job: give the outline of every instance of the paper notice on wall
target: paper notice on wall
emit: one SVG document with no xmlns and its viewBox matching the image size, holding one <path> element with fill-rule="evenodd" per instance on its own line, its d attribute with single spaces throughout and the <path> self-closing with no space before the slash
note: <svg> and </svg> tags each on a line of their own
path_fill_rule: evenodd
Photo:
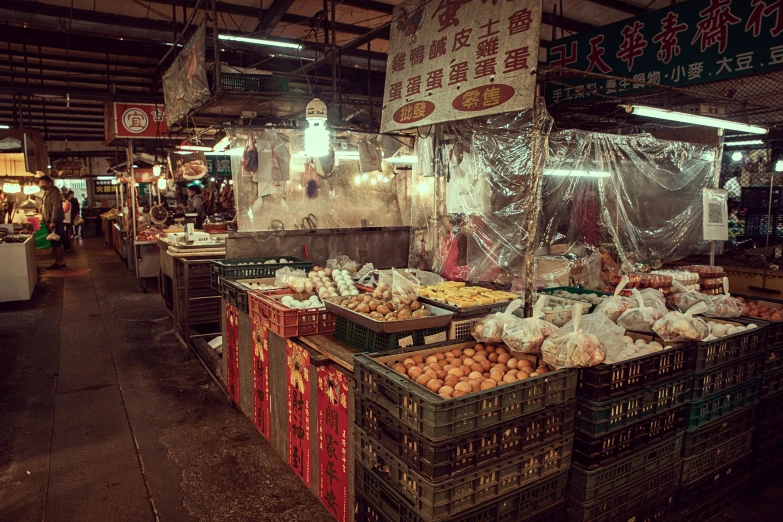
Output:
<svg viewBox="0 0 783 522">
<path fill-rule="evenodd" d="M 711 241 L 711 240 L 728 241 L 728 191 L 724 189 L 715 189 L 705 188 L 703 191 L 703 228 L 704 240 Z"/>
</svg>

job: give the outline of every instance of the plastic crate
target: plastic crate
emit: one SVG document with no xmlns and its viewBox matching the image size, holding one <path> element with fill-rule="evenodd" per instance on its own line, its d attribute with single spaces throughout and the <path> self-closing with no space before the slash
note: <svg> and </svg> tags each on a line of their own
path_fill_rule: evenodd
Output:
<svg viewBox="0 0 783 522">
<path fill-rule="evenodd" d="M 699 428 L 685 431 L 682 456 L 685 459 L 701 454 L 718 446 L 744 432 L 754 428 L 757 422 L 755 404 L 726 416 L 715 422 L 711 422 Z"/>
<path fill-rule="evenodd" d="M 355 423 L 362 431 L 388 448 L 415 472 L 431 482 L 439 481 L 492 464 L 507 460 L 546 445 L 551 445 L 573 434 L 574 401 L 554 406 L 527 416 L 439 442 L 430 441 L 421 435 L 418 431 L 403 424 L 383 410 L 375 407 L 363 397 L 355 395 Z"/>
<path fill-rule="evenodd" d="M 711 341 L 694 343 L 695 349 L 695 372 L 698 374 L 721 365 L 761 352 L 765 346 L 767 335 L 767 327 L 758 323 L 759 327 L 754 329 L 727 336 Z M 743 319 L 744 324 L 750 322 Z M 729 321 L 739 323 L 741 321 Z"/>
<path fill-rule="evenodd" d="M 449 324 L 447 338 L 449 340 L 468 339 L 472 339 L 472 334 L 471 334 L 473 327 L 483 318 L 488 314 L 478 314 L 476 315 L 470 316 L 452 319 L 451 323 Z"/>
<path fill-rule="evenodd" d="M 780 476 L 779 471 L 781 466 L 783 466 L 783 441 L 775 441 L 771 445 L 762 447 L 757 447 L 754 452 L 754 464 L 752 468 L 753 482 L 753 487 L 757 489 L 762 489 L 774 482 L 779 482 Z"/>
<path fill-rule="evenodd" d="M 384 333 L 376 332 L 364 326 L 337 315 L 336 320 L 334 337 L 366 353 L 377 353 L 398 350 L 406 346 L 424 346 L 443 342 L 447 340 L 448 326 L 431 328 L 393 333 Z"/>
<path fill-rule="evenodd" d="M 629 513 L 627 511 L 619 520 L 625 522 L 669 522 L 673 520 L 673 517 L 676 513 L 676 493 L 672 493 L 663 496 L 659 499 L 651 502 L 646 502 L 644 505 Z M 594 522 L 610 522 L 614 520 L 610 515 L 602 517 Z M 570 521 L 574 521 L 578 519 L 568 517 Z"/>
<path fill-rule="evenodd" d="M 430 518 L 418 511 L 394 488 L 371 470 L 366 468 L 358 461 L 356 465 L 355 486 L 357 497 L 361 494 L 375 510 L 380 520 L 387 520 L 391 522 L 434 522 L 439 521 L 460 522 L 500 522 L 524 520 L 538 520 L 534 516 L 564 501 L 568 478 L 568 471 L 551 475 L 506 495 L 466 510 L 456 515 L 447 515 L 436 518 Z"/>
<path fill-rule="evenodd" d="M 689 409 L 687 404 L 654 416 L 634 424 L 597 437 L 592 437 L 579 432 L 575 434 L 574 450 L 571 462 L 589 470 L 614 462 L 617 459 L 646 450 L 649 446 L 663 440 L 672 440 L 684 427 Z"/>
<path fill-rule="evenodd" d="M 634 513 L 642 510 L 647 506 L 669 497 L 673 500 L 679 482 L 680 462 L 678 460 L 670 464 L 658 469 L 654 472 L 641 475 L 639 479 L 633 482 L 611 490 L 590 502 L 583 503 L 569 496 L 568 505 L 569 516 L 571 520 L 582 522 L 608 521 L 619 520 L 632 520 Z"/>
<path fill-rule="evenodd" d="M 692 382 L 692 376 L 688 375 L 612 399 L 605 401 L 597 402 L 581 399 L 577 401 L 577 417 L 574 428 L 591 436 L 603 434 L 624 426 L 628 426 L 638 421 L 684 404 L 690 397 Z"/>
<path fill-rule="evenodd" d="M 221 72 L 220 79 L 220 87 L 223 92 L 262 93 L 269 92 L 289 92 L 289 84 L 288 79 L 267 75 L 239 74 Z"/>
<path fill-rule="evenodd" d="M 691 403 L 687 424 L 687 429 L 697 428 L 740 409 L 757 403 L 761 387 L 761 380 L 757 379 L 728 389 L 719 394 L 715 394 Z"/>
<path fill-rule="evenodd" d="M 769 343 L 764 351 L 764 373 L 771 373 L 779 370 L 783 370 L 783 343 L 779 343 L 781 344 L 769 345 Z"/>
<path fill-rule="evenodd" d="M 442 519 L 492 500 L 535 481 L 542 480 L 548 476 L 568 470 L 573 442 L 573 435 L 523 453 L 518 453 L 516 457 L 471 471 L 465 471 L 452 478 L 437 482 L 430 482 L 410 468 L 391 451 L 358 428 L 354 427 L 356 459 L 364 468 L 371 470 L 404 497 L 425 519 Z"/>
<path fill-rule="evenodd" d="M 385 364 L 403 360 L 415 353 L 425 356 L 447 350 L 450 345 L 446 342 L 443 346 L 415 351 L 406 351 L 388 354 L 354 354 L 355 392 L 376 405 L 377 409 L 387 412 L 431 440 L 443 440 L 536 412 L 542 409 L 564 403 L 575 397 L 578 374 L 574 369 L 556 370 L 539 376 L 473 393 L 454 399 L 445 399 L 423 388 Z"/>
<path fill-rule="evenodd" d="M 763 374 L 761 396 L 763 398 L 771 396 L 783 391 L 783 369 Z"/>
<path fill-rule="evenodd" d="M 749 455 L 753 450 L 753 428 L 744 432 L 706 451 L 683 460 L 681 484 L 686 485 L 705 477 L 721 467 Z"/>
<path fill-rule="evenodd" d="M 580 377 L 578 387 L 577 396 L 594 401 L 602 401 L 687 374 L 695 368 L 695 361 L 688 356 L 693 347 L 687 344 L 682 344 L 663 351 L 609 365 L 605 364 L 587 368 L 580 369 Z"/>
<path fill-rule="evenodd" d="M 289 308 L 274 298 L 284 295 L 289 295 L 300 300 L 304 294 L 297 294 L 287 290 L 271 290 L 262 292 L 254 291 L 248 292 L 249 315 L 266 327 L 280 336 L 285 338 L 318 334 L 330 333 L 335 330 L 336 316 L 322 308 L 297 309 Z"/>
<path fill-rule="evenodd" d="M 771 322 L 761 320 L 761 319 L 749 317 L 743 317 L 742 319 L 748 322 L 754 322 L 757 324 L 766 324 L 767 338 L 767 346 L 780 345 L 783 341 L 783 321 Z M 778 299 L 767 297 L 763 297 L 731 293 L 735 297 L 741 297 L 759 302 L 760 304 L 771 305 L 776 308 L 783 308 L 783 299 Z"/>
<path fill-rule="evenodd" d="M 584 504 L 609 492 L 617 490 L 640 479 L 643 475 L 654 472 L 679 460 L 683 437 L 682 431 L 673 438 L 664 440 L 651 445 L 629 456 L 617 460 L 611 464 L 592 470 L 587 470 L 577 465 L 572 466 L 570 473 L 568 497 Z"/>
<path fill-rule="evenodd" d="M 682 521 L 694 522 L 704 520 L 708 520 L 743 497 L 747 489 L 754 461 L 752 457 L 747 457 L 724 466 L 714 473 L 702 479 L 681 487 L 679 491 L 677 510 Z"/>
<path fill-rule="evenodd" d="M 758 416 L 758 424 L 775 421 L 779 421 L 783 422 L 783 392 L 778 392 L 778 393 L 765 397 L 759 401 L 757 417 Z"/>
<path fill-rule="evenodd" d="M 693 376 L 693 387 L 691 395 L 691 401 L 695 401 L 723 391 L 732 387 L 762 377 L 764 353 L 757 353 L 748 357 L 727 363 Z"/>
<path fill-rule="evenodd" d="M 313 262 L 290 256 L 278 256 L 274 257 L 244 258 L 212 260 L 210 273 L 212 288 L 219 291 L 221 278 L 225 278 L 235 280 L 268 277 L 274 277 L 277 270 L 286 267 L 308 271 L 314 267 Z M 266 261 L 274 260 L 278 261 L 285 258 L 290 263 L 274 263 L 266 264 Z"/>
<path fill-rule="evenodd" d="M 757 425 L 755 431 L 755 444 L 757 449 L 763 452 L 774 446 L 783 445 L 783 423 L 776 421 L 762 423 Z"/>
</svg>

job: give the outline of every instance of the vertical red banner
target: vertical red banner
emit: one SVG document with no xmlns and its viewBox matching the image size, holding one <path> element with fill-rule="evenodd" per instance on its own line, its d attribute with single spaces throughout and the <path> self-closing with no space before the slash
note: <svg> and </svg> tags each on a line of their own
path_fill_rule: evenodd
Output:
<svg viewBox="0 0 783 522">
<path fill-rule="evenodd" d="M 332 366 L 322 366 L 317 369 L 318 391 L 318 416 L 319 496 L 321 501 L 339 522 L 347 522 L 351 519 L 349 514 L 348 429 L 348 392 L 349 382 L 347 376 Z"/>
<path fill-rule="evenodd" d="M 239 365 L 238 346 L 239 342 L 238 325 L 238 309 L 226 302 L 226 334 L 224 356 L 226 359 L 226 383 L 227 391 L 229 396 L 235 404 L 239 404 Z"/>
<path fill-rule="evenodd" d="M 312 467 L 310 420 L 310 384 L 309 380 L 310 362 L 309 352 L 289 339 L 287 345 L 288 431 L 288 462 L 291 467 L 307 485 L 311 487 Z"/>
<path fill-rule="evenodd" d="M 254 422 L 259 431 L 269 440 L 271 435 L 271 404 L 269 394 L 269 358 L 268 329 L 253 318 L 252 323 L 253 345 L 254 405 Z"/>
</svg>

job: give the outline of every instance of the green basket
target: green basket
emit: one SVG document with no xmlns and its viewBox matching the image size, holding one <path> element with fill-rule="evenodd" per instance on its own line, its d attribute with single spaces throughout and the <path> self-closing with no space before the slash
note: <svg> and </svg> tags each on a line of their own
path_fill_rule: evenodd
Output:
<svg viewBox="0 0 783 522">
<path fill-rule="evenodd" d="M 212 260 L 211 265 L 211 285 L 214 290 L 221 291 L 221 279 L 249 279 L 271 277 L 275 277 L 277 270 L 287 267 L 294 269 L 301 269 L 307 272 L 313 269 L 313 262 L 290 256 L 267 256 L 267 257 Z M 288 263 L 266 263 L 271 260 L 278 261 L 284 258 Z"/>
<path fill-rule="evenodd" d="M 420 347 L 445 341 L 447 337 L 448 326 L 393 333 L 382 333 L 376 332 L 359 324 L 337 315 L 337 319 L 334 337 L 366 353 L 376 353 L 399 349 L 408 346 L 415 346 Z"/>
</svg>

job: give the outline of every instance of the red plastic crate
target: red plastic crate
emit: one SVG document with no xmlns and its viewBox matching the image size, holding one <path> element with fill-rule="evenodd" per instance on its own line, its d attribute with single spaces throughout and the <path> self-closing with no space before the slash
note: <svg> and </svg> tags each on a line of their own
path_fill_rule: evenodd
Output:
<svg viewBox="0 0 783 522">
<path fill-rule="evenodd" d="M 290 295 L 299 301 L 313 294 L 303 294 L 295 293 L 290 290 L 272 290 L 263 292 L 248 291 L 249 315 L 270 330 L 285 338 L 335 332 L 336 318 L 334 314 L 323 309 L 312 308 L 306 309 L 292 309 L 280 303 L 279 299 L 286 295 Z"/>
</svg>

